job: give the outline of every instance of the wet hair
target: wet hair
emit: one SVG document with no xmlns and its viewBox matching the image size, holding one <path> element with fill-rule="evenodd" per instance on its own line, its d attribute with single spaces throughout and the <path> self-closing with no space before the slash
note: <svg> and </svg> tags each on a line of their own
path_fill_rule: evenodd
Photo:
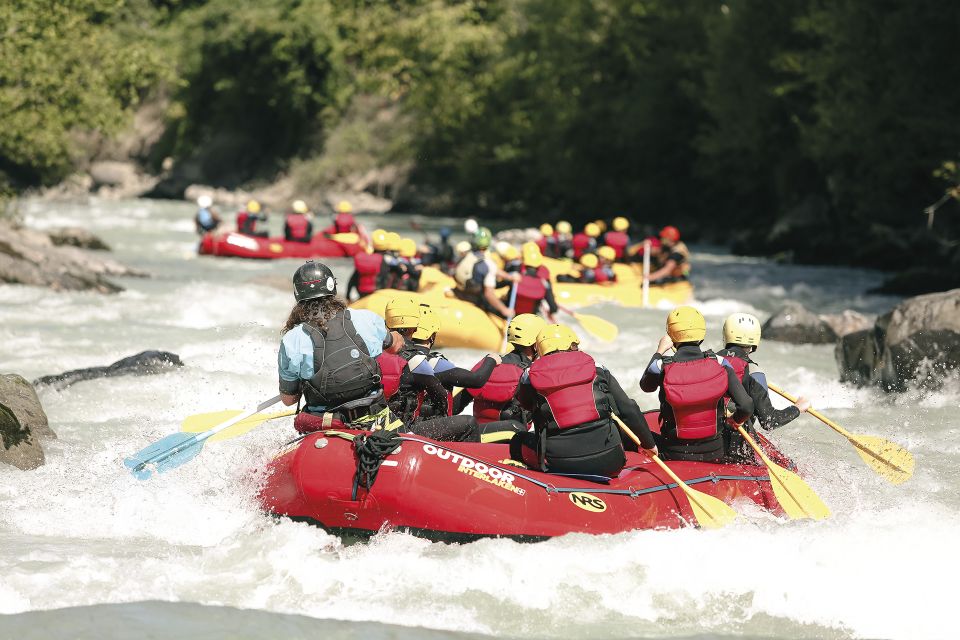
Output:
<svg viewBox="0 0 960 640">
<path fill-rule="evenodd" d="M 298 302 L 292 309 L 281 331 L 281 336 L 301 323 L 307 323 L 321 331 L 326 331 L 326 323 L 336 314 L 346 309 L 347 305 L 344 300 L 336 296 L 327 296 L 319 298 L 309 299 Z"/>
</svg>

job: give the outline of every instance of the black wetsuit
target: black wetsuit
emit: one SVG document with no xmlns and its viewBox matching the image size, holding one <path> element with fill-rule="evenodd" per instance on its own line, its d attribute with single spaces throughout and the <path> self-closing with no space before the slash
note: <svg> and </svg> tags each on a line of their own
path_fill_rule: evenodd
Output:
<svg viewBox="0 0 960 640">
<path fill-rule="evenodd" d="M 655 352 L 640 381 L 640 388 L 647 393 L 659 390 L 661 432 L 657 438 L 657 444 L 663 457 L 667 459 L 702 461 L 722 461 L 725 457 L 725 445 L 724 432 L 728 429 L 722 415 L 718 415 L 717 433 L 713 436 L 699 439 L 681 439 L 676 436 L 677 428 L 672 408 L 666 400 L 662 383 L 664 378 L 662 361 L 663 355 Z M 728 393 L 736 405 L 732 420 L 739 423 L 747 419 L 753 413 L 753 401 L 738 379 L 732 368 L 726 367 Z M 674 362 L 684 362 L 703 359 L 704 353 L 697 344 L 681 344 L 672 358 Z"/>
</svg>

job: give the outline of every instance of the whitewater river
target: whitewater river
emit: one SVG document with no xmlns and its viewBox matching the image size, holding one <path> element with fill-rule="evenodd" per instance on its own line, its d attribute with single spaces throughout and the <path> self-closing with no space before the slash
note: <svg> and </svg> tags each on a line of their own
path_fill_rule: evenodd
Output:
<svg viewBox="0 0 960 640">
<path fill-rule="evenodd" d="M 863 464 L 847 441 L 807 415 L 773 434 L 773 439 L 799 463 L 806 478 L 835 513 L 828 522 L 788 522 L 756 514 L 719 531 L 641 531 L 612 536 L 572 535 L 533 545 L 493 539 L 462 546 L 431 543 L 396 532 L 350 546 L 312 526 L 267 518 L 252 500 L 261 470 L 277 446 L 294 436 L 289 419 L 268 424 L 242 438 L 208 444 L 195 461 L 151 481 L 137 482 L 122 465 L 123 457 L 176 430 L 188 414 L 247 407 L 276 394 L 275 356 L 280 326 L 294 301 L 291 293 L 268 284 L 292 275 L 296 261 L 257 262 L 196 257 L 191 205 L 130 200 L 62 205 L 27 203 L 23 216 L 31 226 L 87 225 L 114 247 L 115 258 L 153 274 L 147 279 L 118 279 L 127 291 L 112 296 L 0 285 L 0 370 L 34 378 L 75 368 L 104 365 L 147 348 L 176 352 L 186 365 L 159 375 L 81 382 L 61 392 L 44 388 L 39 395 L 59 439 L 44 443 L 48 464 L 30 473 L 0 465 L 0 615 L 0 638 L 197 637 L 469 638 L 490 636 L 518 638 L 741 637 L 812 638 L 955 638 L 954 595 L 958 562 L 958 403 L 960 388 L 954 381 L 938 393 L 895 396 L 840 385 L 831 347 L 763 343 L 757 357 L 772 380 L 801 395 L 849 430 L 898 440 L 916 455 L 917 473 L 906 485 L 890 486 Z M 820 312 L 889 310 L 897 300 L 864 293 L 880 281 L 878 274 L 835 268 L 803 268 L 703 252 L 694 258 L 698 306 L 708 316 L 709 342 L 717 346 L 724 315 L 743 310 L 765 317 L 786 300 L 795 299 Z M 644 408 L 654 403 L 636 387 L 643 367 L 663 332 L 664 310 L 629 311 L 610 306 L 590 310 L 619 324 L 620 342 L 603 345 L 584 339 L 584 348 L 608 366 Z M 366 218 L 365 223 L 404 231 L 407 217 Z M 471 366 L 479 352 L 450 350 L 451 358 Z M 343 285 L 349 273 L 348 261 L 332 261 Z"/>
</svg>

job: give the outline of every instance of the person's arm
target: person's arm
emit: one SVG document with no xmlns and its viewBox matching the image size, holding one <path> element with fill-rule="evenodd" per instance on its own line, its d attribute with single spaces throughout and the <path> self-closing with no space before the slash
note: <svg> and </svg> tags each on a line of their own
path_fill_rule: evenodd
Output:
<svg viewBox="0 0 960 640">
<path fill-rule="evenodd" d="M 737 377 L 731 366 L 724 359 L 723 363 L 726 369 L 728 384 L 728 392 L 737 407 L 732 417 L 735 423 L 740 424 L 747 420 L 754 411 L 754 404 L 753 400 Z"/>
<path fill-rule="evenodd" d="M 346 299 L 350 301 L 352 292 L 356 290 L 359 297 L 359 292 L 357 288 L 359 283 L 359 274 L 357 270 L 354 270 L 350 277 L 348 281 L 346 293 Z"/>
<path fill-rule="evenodd" d="M 303 333 L 299 327 L 284 335 L 278 350 L 278 367 L 279 389 L 283 405 L 290 406 L 298 403 L 302 394 L 302 380 L 312 377 L 312 354 L 308 363 L 299 347 L 300 337 L 296 332 Z"/>
<path fill-rule="evenodd" d="M 805 409 L 808 405 L 803 398 L 798 399 L 798 403 L 782 409 L 776 409 L 771 402 L 765 382 L 765 375 L 759 370 L 751 370 L 750 375 L 744 378 L 744 386 L 750 395 L 754 403 L 754 414 L 757 418 L 760 426 L 766 430 L 774 430 L 787 424 L 801 415 L 801 406 Z"/>
<path fill-rule="evenodd" d="M 415 389 L 424 391 L 426 396 L 425 400 L 429 402 L 433 407 L 443 408 L 447 407 L 449 392 L 435 375 L 427 375 L 419 373 L 412 373 L 412 384 Z"/>
<path fill-rule="evenodd" d="M 605 369 L 598 368 L 597 373 L 605 378 L 609 390 L 607 394 L 611 397 L 613 410 L 634 434 L 638 436 L 643 448 L 656 453 L 656 443 L 643 415 L 634 401 L 627 396 L 613 374 Z"/>
<path fill-rule="evenodd" d="M 558 312 L 558 306 L 556 302 L 552 286 L 549 280 L 544 280 L 546 292 L 544 300 L 548 303 L 549 316 Z"/>
<path fill-rule="evenodd" d="M 495 367 L 502 361 L 499 355 L 489 354 L 484 359 L 482 364 L 477 370 L 473 371 L 453 366 L 441 370 L 439 366 L 435 370 L 436 376 L 446 388 L 450 389 L 454 387 L 475 388 L 481 387 L 487 382 Z"/>
<path fill-rule="evenodd" d="M 661 385 L 663 374 L 663 354 L 672 347 L 672 340 L 667 336 L 663 336 L 660 340 L 657 350 L 653 355 L 642 376 L 639 385 L 642 390 L 648 393 L 656 391 Z"/>
<path fill-rule="evenodd" d="M 509 318 L 513 316 L 513 311 L 508 308 L 497 296 L 496 291 L 493 287 L 484 287 L 484 297 L 487 302 L 503 316 Z"/>
<path fill-rule="evenodd" d="M 664 265 L 659 269 L 651 273 L 650 274 L 648 279 L 651 281 L 658 280 L 664 277 L 671 275 L 677 266 L 677 262 L 672 259 L 668 259 Z"/>
</svg>

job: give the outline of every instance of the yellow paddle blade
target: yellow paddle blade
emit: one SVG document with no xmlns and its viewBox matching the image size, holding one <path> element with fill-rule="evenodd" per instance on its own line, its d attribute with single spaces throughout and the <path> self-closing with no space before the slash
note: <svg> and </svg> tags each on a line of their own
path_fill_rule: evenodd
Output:
<svg viewBox="0 0 960 640">
<path fill-rule="evenodd" d="M 911 453 L 896 443 L 879 437 L 859 434 L 848 434 L 848 439 L 857 449 L 858 454 L 877 473 L 893 484 L 901 484 L 912 477 L 915 466 L 915 460 Z"/>
<path fill-rule="evenodd" d="M 269 414 L 255 414 L 218 433 L 207 440 L 209 442 L 229 439 L 243 435 L 266 421 L 296 414 L 295 410 L 290 410 Z M 197 414 L 188 417 L 181 423 L 181 431 L 191 433 L 201 433 L 243 412 L 239 410 L 225 410 L 216 412 Z"/>
<path fill-rule="evenodd" d="M 736 519 L 737 513 L 727 504 L 715 497 L 693 489 L 677 478 L 678 483 L 683 490 L 687 497 L 696 519 L 700 527 L 710 529 L 720 529 Z M 654 456 L 655 461 L 660 459 Z"/>
<path fill-rule="evenodd" d="M 347 244 L 356 244 L 359 240 L 359 234 L 352 232 L 346 232 L 342 233 L 329 234 L 330 239 L 340 243 Z"/>
<path fill-rule="evenodd" d="M 615 340 L 619 333 L 618 327 L 614 324 L 604 319 L 597 316 L 587 314 L 573 313 L 574 318 L 578 321 L 585 331 L 605 342 L 611 342 Z"/>
<path fill-rule="evenodd" d="M 737 430 L 753 449 L 767 467 L 769 477 L 775 496 L 786 514 L 793 519 L 811 518 L 818 520 L 829 517 L 832 513 L 815 492 L 804 480 L 794 473 L 776 464 L 770 460 L 756 442 L 742 426 L 737 426 Z"/>
</svg>

